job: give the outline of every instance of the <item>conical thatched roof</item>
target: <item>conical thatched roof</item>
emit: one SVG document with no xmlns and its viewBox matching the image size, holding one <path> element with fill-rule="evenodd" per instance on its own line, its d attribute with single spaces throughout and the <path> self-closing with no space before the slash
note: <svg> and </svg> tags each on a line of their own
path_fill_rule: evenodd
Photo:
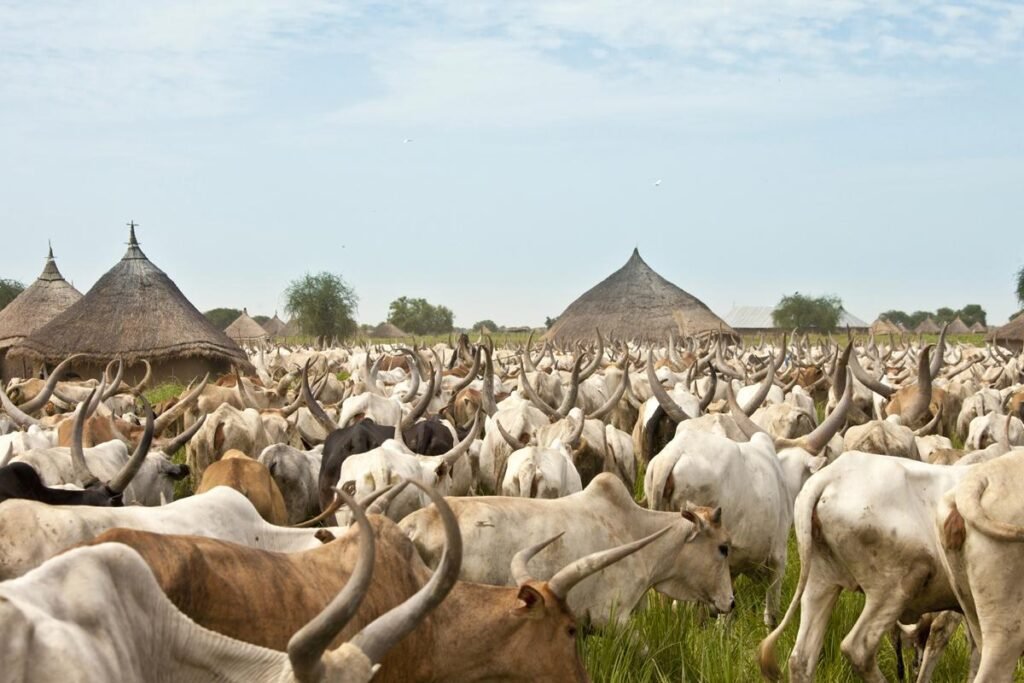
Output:
<svg viewBox="0 0 1024 683">
<path fill-rule="evenodd" d="M 0 312 L 0 350 L 10 347 L 42 327 L 83 297 L 82 294 L 64 279 L 55 262 L 51 248 L 48 254 L 44 268 L 39 277 Z"/>
<path fill-rule="evenodd" d="M 979 321 L 977 321 L 969 328 L 972 333 L 983 333 L 987 332 L 988 328 L 983 324 Z"/>
<path fill-rule="evenodd" d="M 988 335 L 987 339 L 1000 342 L 1007 341 L 1016 342 L 1018 347 L 1024 340 L 1024 312 L 1014 318 L 1008 323 L 991 331 Z"/>
<path fill-rule="evenodd" d="M 956 335 L 970 334 L 970 328 L 963 322 L 959 316 L 950 323 L 946 334 Z"/>
<path fill-rule="evenodd" d="M 243 312 L 223 331 L 226 335 L 237 342 L 262 340 L 267 338 L 267 332 L 252 318 L 247 314 L 247 309 L 243 308 Z"/>
<path fill-rule="evenodd" d="M 146 358 L 155 364 L 186 358 L 197 358 L 229 364 L 236 363 L 247 369 L 251 367 L 243 351 L 225 335 L 214 327 L 186 298 L 170 278 L 150 261 L 140 249 L 132 226 L 128 249 L 123 258 L 98 280 L 84 297 L 12 349 L 8 355 L 56 363 L 75 353 L 84 354 L 83 363 L 105 363 L 120 357 L 131 365 Z"/>
<path fill-rule="evenodd" d="M 277 312 L 275 311 L 274 316 L 263 324 L 262 327 L 270 337 L 277 337 L 284 336 L 287 329 L 287 325 L 279 319 Z"/>
<path fill-rule="evenodd" d="M 373 328 L 370 334 L 371 338 L 399 338 L 408 336 L 406 333 L 395 325 L 389 322 L 383 322 Z"/>
<path fill-rule="evenodd" d="M 901 327 L 890 321 L 883 318 L 879 318 L 871 324 L 870 331 L 875 334 L 899 334 L 904 331 Z"/>
<path fill-rule="evenodd" d="M 918 325 L 913 331 L 917 334 L 938 334 L 942 331 L 940 327 L 930 315 Z"/>
<path fill-rule="evenodd" d="M 594 337 L 596 327 L 605 335 L 613 338 L 624 339 L 646 336 L 657 338 L 667 337 L 670 330 L 689 335 L 721 331 L 735 336 L 735 331 L 698 299 L 660 276 L 641 257 L 635 248 L 631 257 L 625 265 L 571 303 L 547 332 L 546 338 L 577 339 Z"/>
</svg>

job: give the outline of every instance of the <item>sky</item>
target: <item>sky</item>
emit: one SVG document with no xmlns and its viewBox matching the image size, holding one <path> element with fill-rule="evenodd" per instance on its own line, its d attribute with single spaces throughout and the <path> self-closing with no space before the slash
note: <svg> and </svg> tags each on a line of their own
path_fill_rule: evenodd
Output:
<svg viewBox="0 0 1024 683">
<path fill-rule="evenodd" d="M 358 320 L 377 324 L 397 296 L 419 296 L 453 309 L 458 326 L 489 318 L 501 325 L 538 325 L 626 262 L 635 246 L 653 268 L 724 316 L 733 305 L 774 305 L 785 293 L 837 294 L 851 313 L 869 320 L 885 309 L 924 310 L 979 302 L 999 324 L 1017 309 L 1013 280 L 1024 259 L 1024 2 L 746 0 L 478 2 L 444 0 L 391 3 L 271 0 L 195 2 L 81 2 L 0 0 L 0 276 L 29 282 L 40 273 L 49 238 L 64 275 L 83 292 L 124 254 L 128 221 L 136 220 L 142 248 L 201 310 L 225 305 L 268 315 L 284 308 L 283 292 L 290 280 L 323 270 L 340 274 L 359 295 Z"/>
</svg>

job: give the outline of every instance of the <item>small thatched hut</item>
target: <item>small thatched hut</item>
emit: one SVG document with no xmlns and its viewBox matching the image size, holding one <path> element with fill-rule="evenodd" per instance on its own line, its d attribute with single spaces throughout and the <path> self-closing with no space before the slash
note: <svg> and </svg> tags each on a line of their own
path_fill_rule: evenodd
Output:
<svg viewBox="0 0 1024 683">
<path fill-rule="evenodd" d="M 274 338 L 284 337 L 288 326 L 278 317 L 276 310 L 274 316 L 263 324 L 262 327 L 269 337 Z"/>
<path fill-rule="evenodd" d="M 243 308 L 243 312 L 230 324 L 225 328 L 224 333 L 233 340 L 239 343 L 251 343 L 266 340 L 268 336 L 266 330 L 247 313 L 247 309 Z"/>
<path fill-rule="evenodd" d="M 884 318 L 878 318 L 870 325 L 870 332 L 877 335 L 882 334 L 899 334 L 905 330 L 895 323 Z"/>
<path fill-rule="evenodd" d="M 971 333 L 979 334 L 983 334 L 987 332 L 988 328 L 983 324 L 979 320 L 972 325 L 971 324 L 970 329 Z"/>
<path fill-rule="evenodd" d="M 383 322 L 372 329 L 370 334 L 371 338 L 386 339 L 395 339 L 410 336 L 398 327 L 390 322 Z"/>
<path fill-rule="evenodd" d="M 670 330 L 687 336 L 722 331 L 733 336 L 736 332 L 701 301 L 656 273 L 641 257 L 636 248 L 631 256 L 625 265 L 570 304 L 546 333 L 545 338 L 570 340 L 593 337 L 596 328 L 610 338 L 631 339 L 645 336 L 656 339 L 667 338 Z"/>
<path fill-rule="evenodd" d="M 1013 350 L 1020 351 L 1024 348 L 1024 312 L 1014 318 L 1007 324 L 993 330 L 988 334 L 987 339 L 998 343 Z"/>
<path fill-rule="evenodd" d="M 941 332 L 941 328 L 930 315 L 918 325 L 913 331 L 917 334 L 938 334 Z"/>
<path fill-rule="evenodd" d="M 250 372 L 252 367 L 242 350 L 222 332 L 218 330 L 189 302 L 170 278 L 147 258 L 140 248 L 132 224 L 128 249 L 123 258 L 98 280 L 83 298 L 9 350 L 11 359 L 23 358 L 30 362 L 58 363 L 75 353 L 85 357 L 71 369 L 82 376 L 98 376 L 109 361 L 121 358 L 126 362 L 125 382 L 138 382 L 146 372 L 141 360 L 149 360 L 152 364 L 154 381 L 172 377 L 187 380 L 209 371 L 214 373 L 228 371 L 233 363 Z"/>
<path fill-rule="evenodd" d="M 51 246 L 43 270 L 37 279 L 0 312 L 0 363 L 2 363 L 2 376 L 5 381 L 14 376 L 27 376 L 32 371 L 26 362 L 7 361 L 5 356 L 8 349 L 36 331 L 82 298 L 82 294 L 73 286 L 64 279 L 55 262 Z"/>
<path fill-rule="evenodd" d="M 953 335 L 961 335 L 970 334 L 970 328 L 963 322 L 959 316 L 950 323 L 946 334 Z"/>
</svg>

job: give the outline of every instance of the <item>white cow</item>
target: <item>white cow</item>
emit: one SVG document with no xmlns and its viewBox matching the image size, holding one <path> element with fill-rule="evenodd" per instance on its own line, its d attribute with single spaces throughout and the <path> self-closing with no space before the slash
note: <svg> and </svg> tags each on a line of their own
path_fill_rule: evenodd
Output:
<svg viewBox="0 0 1024 683">
<path fill-rule="evenodd" d="M 970 423 L 967 437 L 964 442 L 965 450 L 978 450 L 983 449 L 1006 438 L 1011 446 L 1024 445 L 1024 422 L 1014 416 L 1008 416 L 993 412 L 973 419 Z"/>
<path fill-rule="evenodd" d="M 308 451 L 300 450 L 286 444 L 274 444 L 263 450 L 257 460 L 267 468 L 282 493 L 288 513 L 289 524 L 297 524 L 318 515 L 320 511 L 319 493 L 317 484 L 322 460 L 322 444 Z"/>
<path fill-rule="evenodd" d="M 509 455 L 501 488 L 501 495 L 532 498 L 557 498 L 581 491 L 582 487 L 580 476 L 573 463 L 572 456 L 559 439 L 548 447 L 529 446 L 518 450 Z"/>
</svg>

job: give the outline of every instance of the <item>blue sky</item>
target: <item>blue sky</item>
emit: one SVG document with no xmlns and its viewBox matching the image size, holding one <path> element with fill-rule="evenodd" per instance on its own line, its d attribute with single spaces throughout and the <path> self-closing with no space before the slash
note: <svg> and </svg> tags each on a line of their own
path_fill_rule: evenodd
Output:
<svg viewBox="0 0 1024 683">
<path fill-rule="evenodd" d="M 137 220 L 143 248 L 201 309 L 227 305 L 272 314 L 289 280 L 320 269 L 340 273 L 358 290 L 360 321 L 378 323 L 398 295 L 421 296 L 454 309 L 458 325 L 489 317 L 501 324 L 539 324 L 625 262 L 635 245 L 654 268 L 723 315 L 735 304 L 770 305 L 791 291 L 839 294 L 849 311 L 868 320 L 889 307 L 911 310 L 981 303 L 997 323 L 1017 309 L 1011 281 L 1024 260 L 1024 2 L 860 2 L 856 0 L 709 2 L 352 2 L 18 2 L 0 1 L 0 173 L 5 278 L 34 279 L 51 238 L 62 270 L 83 292 L 123 254 L 127 220 Z"/>
</svg>

